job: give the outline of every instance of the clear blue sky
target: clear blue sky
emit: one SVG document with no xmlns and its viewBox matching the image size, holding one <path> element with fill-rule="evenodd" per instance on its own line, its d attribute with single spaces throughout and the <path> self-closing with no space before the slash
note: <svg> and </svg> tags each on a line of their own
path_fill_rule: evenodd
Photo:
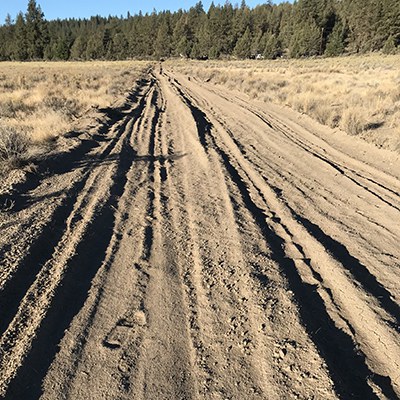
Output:
<svg viewBox="0 0 400 400">
<path fill-rule="evenodd" d="M 102 16 L 115 15 L 125 15 L 128 11 L 132 14 L 138 13 L 141 9 L 144 13 L 151 12 L 154 7 L 157 11 L 166 10 L 174 11 L 180 8 L 187 9 L 197 3 L 197 0 L 165 0 L 157 1 L 149 0 L 145 1 L 129 0 L 36 0 L 45 14 L 46 19 L 50 20 L 60 18 L 60 19 L 72 17 L 79 18 L 89 17 L 97 14 Z M 25 13 L 27 8 L 28 0 L 0 0 L 0 24 L 4 23 L 5 18 L 8 13 L 14 18 L 20 10 Z M 266 1 L 248 0 L 245 2 L 252 7 L 258 4 L 264 3 Z M 204 0 L 202 4 L 207 11 L 212 0 Z M 215 4 L 219 3 L 223 4 L 226 0 L 214 0 Z M 278 3 L 283 0 L 276 0 L 273 2 Z M 236 0 L 231 0 L 232 4 L 236 3 Z M 237 1 L 240 5 L 241 0 Z"/>
</svg>

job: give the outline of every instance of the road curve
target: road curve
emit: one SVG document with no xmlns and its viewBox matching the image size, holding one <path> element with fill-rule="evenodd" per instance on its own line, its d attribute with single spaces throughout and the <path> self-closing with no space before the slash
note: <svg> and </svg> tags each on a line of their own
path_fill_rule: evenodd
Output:
<svg viewBox="0 0 400 400">
<path fill-rule="evenodd" d="M 399 295 L 400 237 L 400 161 L 395 155 L 344 136 L 331 134 L 305 117 L 276 106 L 260 104 L 242 95 L 158 67 L 137 83 L 123 103 L 102 111 L 106 117 L 83 132 L 61 140 L 74 146 L 42 163 L 40 176 L 33 177 L 13 189 L 11 209 L 1 211 L 0 261 L 0 396 L 7 399 L 292 399 L 394 399 L 400 397 Z"/>
</svg>

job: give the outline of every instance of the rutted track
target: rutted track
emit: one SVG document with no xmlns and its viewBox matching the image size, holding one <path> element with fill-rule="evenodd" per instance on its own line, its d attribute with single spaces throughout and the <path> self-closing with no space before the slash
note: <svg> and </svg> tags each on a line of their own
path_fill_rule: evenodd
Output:
<svg viewBox="0 0 400 400">
<path fill-rule="evenodd" d="M 63 169 L 56 162 L 50 175 L 20 193 L 16 208 L 1 218 L 6 234 L 0 250 L 4 261 L 0 299 L 0 394 L 9 399 L 184 399 L 381 398 L 394 399 L 400 395 L 399 288 L 400 178 L 342 151 L 296 121 L 228 93 L 172 73 L 153 73 L 147 81 L 142 81 L 120 110 L 110 110 L 110 125 L 96 135 L 64 160 Z M 25 226 L 28 231 L 19 238 L 15 232 Z M 43 206 L 35 205 L 34 199 L 43 199 Z M 53 185 L 61 190 L 48 192 Z M 380 151 L 371 149 L 371 157 Z"/>
</svg>

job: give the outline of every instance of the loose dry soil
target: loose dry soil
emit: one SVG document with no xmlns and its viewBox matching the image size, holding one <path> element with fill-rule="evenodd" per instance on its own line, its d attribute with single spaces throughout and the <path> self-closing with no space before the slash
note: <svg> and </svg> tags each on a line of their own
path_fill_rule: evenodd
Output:
<svg viewBox="0 0 400 400">
<path fill-rule="evenodd" d="M 124 101 L 108 109 L 89 126 L 58 140 L 61 151 L 39 164 L 39 170 L 1 193 L 0 250 L 0 395 L 7 399 L 79 400 L 121 399 L 219 399 L 396 399 L 400 394 L 399 300 L 400 226 L 400 156 L 321 126 L 289 109 L 257 102 L 239 94 L 157 67 L 146 79 L 141 80 Z"/>
</svg>

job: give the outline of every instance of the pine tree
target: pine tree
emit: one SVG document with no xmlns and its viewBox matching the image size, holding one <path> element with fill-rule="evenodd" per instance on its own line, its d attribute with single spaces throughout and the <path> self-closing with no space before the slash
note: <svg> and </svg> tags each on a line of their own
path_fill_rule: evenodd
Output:
<svg viewBox="0 0 400 400">
<path fill-rule="evenodd" d="M 280 56 L 282 52 L 280 43 L 277 37 L 268 31 L 263 37 L 263 41 L 265 45 L 263 52 L 263 54 L 264 58 L 269 59 L 275 59 L 279 56 Z"/>
<path fill-rule="evenodd" d="M 382 49 L 382 52 L 385 54 L 396 54 L 397 50 L 396 44 L 395 40 L 393 36 L 389 36 L 389 37 L 386 41 Z"/>
<path fill-rule="evenodd" d="M 334 56 L 338 56 L 344 53 L 345 49 L 345 30 L 341 22 L 337 22 L 333 29 L 333 30 L 328 40 L 325 51 L 325 55 L 330 57 Z"/>
<path fill-rule="evenodd" d="M 207 17 L 204 17 L 204 21 L 201 25 L 199 29 L 195 34 L 195 38 L 190 57 L 196 59 L 208 59 L 212 45 L 210 32 L 209 27 L 207 21 L 208 21 Z"/>
<path fill-rule="evenodd" d="M 163 21 L 158 30 L 157 36 L 155 44 L 155 57 L 158 58 L 169 57 L 171 53 L 171 36 L 169 31 L 169 27 L 167 21 Z"/>
<path fill-rule="evenodd" d="M 319 54 L 321 49 L 321 42 L 322 38 L 320 30 L 315 22 L 311 20 L 309 20 L 297 25 L 292 41 L 290 49 L 290 55 L 293 57 L 305 57 L 314 56 Z"/>
<path fill-rule="evenodd" d="M 188 16 L 183 14 L 176 24 L 173 33 L 172 41 L 173 53 L 176 57 L 181 55 L 185 57 L 189 57 L 191 53 L 193 45 L 194 36 L 191 28 L 188 22 Z"/>
<path fill-rule="evenodd" d="M 102 54 L 101 58 L 105 58 L 109 59 L 113 57 L 112 52 L 112 35 L 110 27 L 106 27 L 103 32 L 102 41 Z"/>
<path fill-rule="evenodd" d="M 12 58 L 19 61 L 23 61 L 28 58 L 27 45 L 27 33 L 25 21 L 23 14 L 19 13 L 17 16 L 15 24 L 15 33 L 14 46 L 12 50 Z"/>
<path fill-rule="evenodd" d="M 243 59 L 248 58 L 250 58 L 251 54 L 252 38 L 251 33 L 249 28 L 247 28 L 243 35 L 244 36 L 241 36 L 237 42 L 234 50 L 234 54 L 239 58 Z"/>
<path fill-rule="evenodd" d="M 0 60 L 9 60 L 12 58 L 13 44 L 13 40 L 15 32 L 14 25 L 10 14 L 7 14 L 4 25 L 0 31 Z"/>
<path fill-rule="evenodd" d="M 84 35 L 79 35 L 72 44 L 70 52 L 70 59 L 75 60 L 85 60 L 86 58 L 86 49 L 87 45 L 86 36 Z"/>
<path fill-rule="evenodd" d="M 124 33 L 120 32 L 118 32 L 113 36 L 112 40 L 112 44 L 111 48 L 112 50 L 112 54 L 108 57 L 109 59 L 122 60 L 127 58 L 128 50 L 128 42 L 126 37 Z"/>
<path fill-rule="evenodd" d="M 256 57 L 258 54 L 262 54 L 265 46 L 264 39 L 264 35 L 262 31 L 260 29 L 254 36 L 252 41 L 251 48 L 251 55 L 252 57 Z"/>
<path fill-rule="evenodd" d="M 121 59 L 133 57 L 142 58 L 180 56 L 204 59 L 234 55 L 241 58 L 253 57 L 259 53 L 270 59 L 282 54 L 293 57 L 306 57 L 324 54 L 328 56 L 340 55 L 345 52 L 383 51 L 388 52 L 398 51 L 400 44 L 400 8 L 397 0 L 298 0 L 294 2 L 283 2 L 277 5 L 269 1 L 252 9 L 242 0 L 240 6 L 234 6 L 228 1 L 223 5 L 216 6 L 213 2 L 206 14 L 201 1 L 187 11 L 153 13 L 104 18 L 97 16 L 87 19 L 46 21 L 40 7 L 35 0 L 29 0 L 27 12 L 13 20 L 10 15 L 0 27 L 0 60 L 65 59 Z"/>
<path fill-rule="evenodd" d="M 92 33 L 88 39 L 86 47 L 86 51 L 85 58 L 88 60 L 102 59 L 104 57 L 103 36 L 103 32 L 98 31 L 93 33 Z"/>
<path fill-rule="evenodd" d="M 47 28 L 47 24 L 44 18 L 44 14 L 41 10 L 40 6 L 37 5 L 35 0 L 29 0 L 27 12 L 25 16 L 26 20 L 26 31 L 27 51 L 29 59 L 42 59 L 44 55 L 44 51 L 46 46 L 49 42 L 48 32 Z"/>
</svg>

